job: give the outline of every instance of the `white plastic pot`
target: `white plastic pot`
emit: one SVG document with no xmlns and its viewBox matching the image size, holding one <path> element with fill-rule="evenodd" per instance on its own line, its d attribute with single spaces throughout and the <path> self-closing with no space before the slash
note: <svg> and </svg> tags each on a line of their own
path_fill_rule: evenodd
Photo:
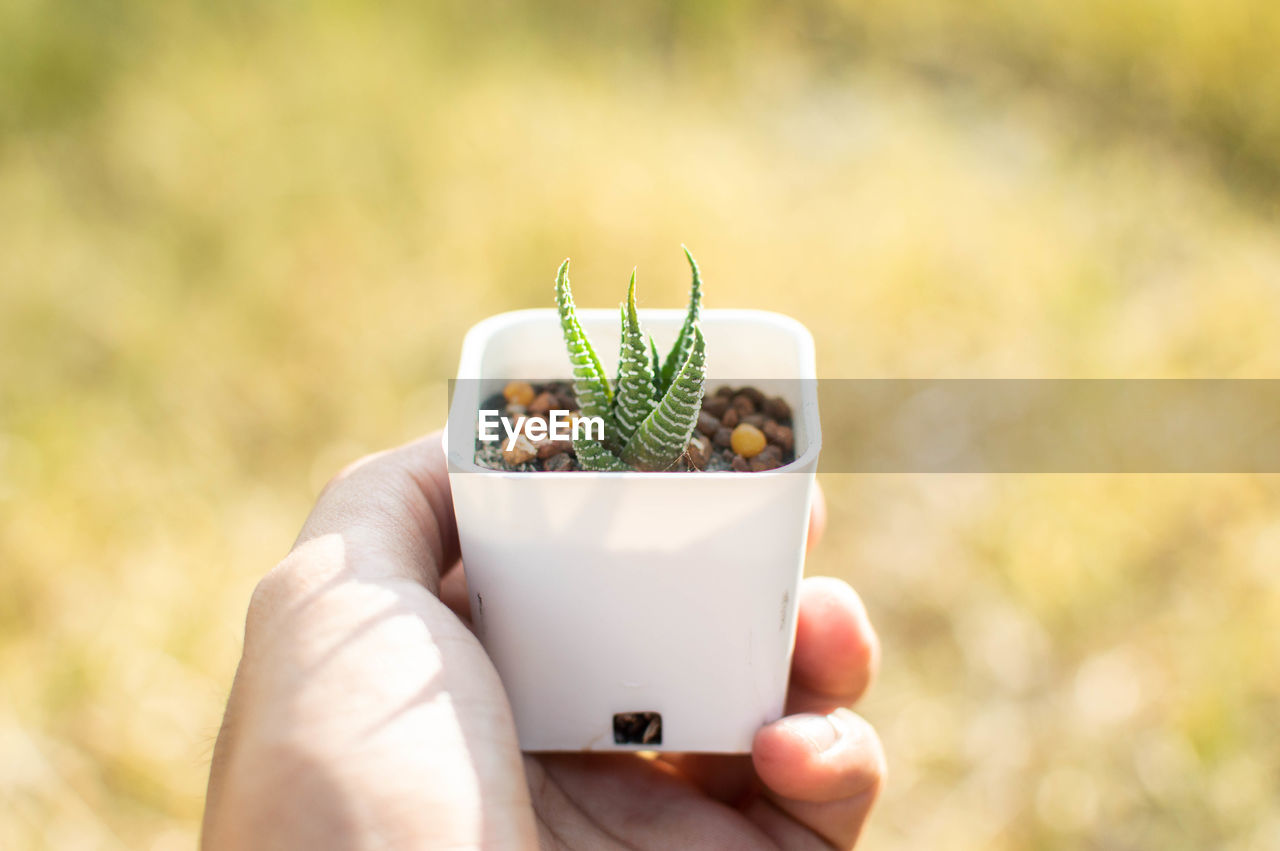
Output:
<svg viewBox="0 0 1280 851">
<path fill-rule="evenodd" d="M 797 460 L 781 469 L 758 473 L 511 472 L 482 469 L 473 462 L 477 408 L 509 379 L 563 379 L 571 374 L 555 311 L 531 310 L 500 314 L 478 324 L 465 336 L 446 438 L 452 493 L 476 629 L 506 686 L 523 749 L 549 751 L 659 750 L 746 753 L 758 728 L 783 714 L 814 477 L 820 448 L 813 340 L 802 324 L 781 315 L 755 311 L 705 310 L 700 324 L 706 339 L 709 392 L 722 383 L 749 384 L 787 399 L 793 410 Z M 582 310 L 577 313 L 610 375 L 616 370 L 620 319 L 615 310 Z M 616 743 L 616 714 L 660 713 L 661 744 Z M 640 320 L 663 348 L 673 340 L 683 318 L 682 311 L 644 311 Z"/>
</svg>

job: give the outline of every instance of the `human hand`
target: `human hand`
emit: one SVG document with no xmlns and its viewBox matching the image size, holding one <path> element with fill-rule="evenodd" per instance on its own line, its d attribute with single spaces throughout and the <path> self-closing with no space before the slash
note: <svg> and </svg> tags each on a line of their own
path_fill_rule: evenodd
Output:
<svg viewBox="0 0 1280 851">
<path fill-rule="evenodd" d="M 853 846 L 885 776 L 882 749 L 872 728 L 847 708 L 865 690 L 877 664 L 879 646 L 861 603 L 848 584 L 828 578 L 810 578 L 802 584 L 787 717 L 759 730 L 750 756 L 601 754 L 521 754 L 506 696 L 492 664 L 468 626 L 465 578 L 460 564 L 445 462 L 439 434 L 360 460 L 326 486 L 289 555 L 259 583 L 249 604 L 243 653 L 213 757 L 203 830 L 206 849 L 491 847 L 496 848 L 843 848 Z M 810 544 L 820 535 L 824 512 L 819 497 L 811 527 Z"/>
</svg>

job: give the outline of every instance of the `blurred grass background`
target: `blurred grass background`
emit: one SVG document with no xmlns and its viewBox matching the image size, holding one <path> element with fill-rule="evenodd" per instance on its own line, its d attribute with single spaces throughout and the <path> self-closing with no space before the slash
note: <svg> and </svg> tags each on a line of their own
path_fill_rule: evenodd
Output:
<svg viewBox="0 0 1280 851">
<path fill-rule="evenodd" d="M 195 844 L 206 774 L 252 583 L 284 553 L 320 485 L 347 460 L 439 426 L 461 336 L 471 323 L 499 310 L 550 305 L 554 265 L 571 254 L 581 304 L 609 306 L 635 263 L 649 306 L 679 306 L 687 282 L 678 245 L 687 241 L 706 270 L 709 305 L 783 310 L 814 330 L 823 376 L 1272 377 L 1279 367 L 1280 6 L 1261 0 L 1040 0 L 649 4 L 348 2 L 187 3 L 5 0 L 0 14 L 0 848 L 174 848 Z M 893 776 L 866 840 L 867 848 L 1280 848 L 1280 484 L 1272 477 L 827 477 L 832 529 L 809 571 L 846 576 L 860 588 L 885 639 L 884 673 L 863 707 L 885 736 Z M 858 440 L 827 422 L 827 441 Z"/>
</svg>

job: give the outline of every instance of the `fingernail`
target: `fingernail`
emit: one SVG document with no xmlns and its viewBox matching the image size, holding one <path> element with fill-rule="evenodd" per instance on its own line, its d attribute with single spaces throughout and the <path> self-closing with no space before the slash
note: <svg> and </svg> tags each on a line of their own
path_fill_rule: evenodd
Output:
<svg viewBox="0 0 1280 851">
<path fill-rule="evenodd" d="M 788 721 L 788 727 L 798 735 L 805 739 L 819 752 L 825 751 L 836 743 L 843 731 L 831 716 L 812 714 L 798 715 Z"/>
</svg>

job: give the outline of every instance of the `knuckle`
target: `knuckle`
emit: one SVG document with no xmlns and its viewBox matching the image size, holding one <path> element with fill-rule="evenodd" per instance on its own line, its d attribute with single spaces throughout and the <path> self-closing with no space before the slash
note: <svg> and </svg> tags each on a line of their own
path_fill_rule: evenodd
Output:
<svg viewBox="0 0 1280 851">
<path fill-rule="evenodd" d="M 246 619 L 246 633 L 255 633 L 272 620 L 274 616 L 282 610 L 291 595 L 289 586 L 292 581 L 287 572 L 286 562 L 281 562 L 258 581 L 251 592 Z"/>
<path fill-rule="evenodd" d="M 861 716 L 847 709 L 836 711 L 846 729 L 846 735 L 858 753 L 853 772 L 854 787 L 850 790 L 853 796 L 877 796 L 887 774 L 887 762 L 883 746 L 879 736 L 872 724 Z"/>
<path fill-rule="evenodd" d="M 246 637 L 266 628 L 294 606 L 317 582 L 317 572 L 307 559 L 301 558 L 296 550 L 275 566 L 257 582 L 250 596 L 246 619 Z"/>
</svg>

